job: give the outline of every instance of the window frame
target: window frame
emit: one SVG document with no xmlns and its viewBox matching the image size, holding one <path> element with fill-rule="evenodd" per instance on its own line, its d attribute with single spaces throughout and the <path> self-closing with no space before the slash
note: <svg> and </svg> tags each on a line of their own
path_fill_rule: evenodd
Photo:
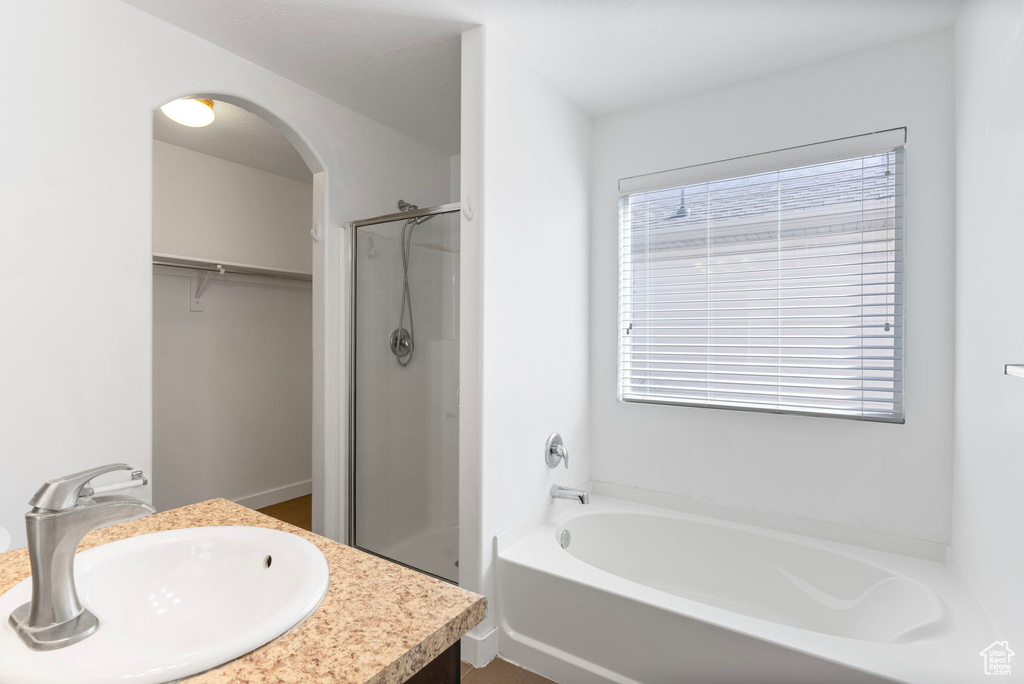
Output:
<svg viewBox="0 0 1024 684">
<path fill-rule="evenodd" d="M 902 127 L 799 146 L 620 179 L 617 206 L 618 245 L 617 266 L 616 398 L 620 403 L 657 405 L 839 419 L 905 425 L 907 413 L 907 253 L 907 159 L 906 128 Z M 899 399 L 893 401 L 893 414 L 848 413 L 774 407 L 758 407 L 702 402 L 655 395 L 641 398 L 624 396 L 624 344 L 627 326 L 632 327 L 632 321 L 627 320 L 624 303 L 625 279 L 625 261 L 624 240 L 627 227 L 622 204 L 631 196 L 644 191 L 681 189 L 689 185 L 731 179 L 878 154 L 895 151 L 897 163 L 902 165 L 902 174 L 897 177 L 894 201 L 894 240 L 903 245 L 893 247 L 893 258 L 900 266 L 893 282 L 901 289 L 895 302 L 900 324 L 893 344 L 899 355 L 893 362 L 894 379 L 899 381 Z"/>
</svg>

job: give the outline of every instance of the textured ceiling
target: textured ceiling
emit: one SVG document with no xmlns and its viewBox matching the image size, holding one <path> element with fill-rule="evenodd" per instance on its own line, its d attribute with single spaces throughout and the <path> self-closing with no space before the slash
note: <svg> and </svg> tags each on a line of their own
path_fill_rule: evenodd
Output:
<svg viewBox="0 0 1024 684">
<path fill-rule="evenodd" d="M 216 117 L 213 123 L 205 127 L 193 128 L 174 123 L 158 109 L 154 112 L 153 131 L 154 139 L 307 183 L 312 183 L 312 175 L 302 158 L 292 145 L 277 129 L 260 117 L 239 107 L 225 102 L 215 101 L 214 109 Z"/>
<path fill-rule="evenodd" d="M 598 115 L 656 102 L 945 27 L 954 21 L 962 0 L 258 0 L 124 0 L 449 154 L 459 150 L 459 33 L 480 23 L 589 114 Z"/>
</svg>

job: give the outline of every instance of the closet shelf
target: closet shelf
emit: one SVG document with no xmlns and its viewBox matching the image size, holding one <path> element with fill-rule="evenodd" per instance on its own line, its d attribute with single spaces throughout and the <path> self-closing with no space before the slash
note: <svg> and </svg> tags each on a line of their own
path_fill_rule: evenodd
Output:
<svg viewBox="0 0 1024 684">
<path fill-rule="evenodd" d="M 1006 375 L 1008 375 L 1020 377 L 1024 377 L 1024 364 L 1008 364 L 1004 366 L 1004 371 Z"/>
<path fill-rule="evenodd" d="M 233 274 L 266 277 L 312 282 L 312 275 L 308 273 L 229 262 L 178 256 L 166 254 L 153 253 L 153 265 L 228 273 Z"/>
</svg>

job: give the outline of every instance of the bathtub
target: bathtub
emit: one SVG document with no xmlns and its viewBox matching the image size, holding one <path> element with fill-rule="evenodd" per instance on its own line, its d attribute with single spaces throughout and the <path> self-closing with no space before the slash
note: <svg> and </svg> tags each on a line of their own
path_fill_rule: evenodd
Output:
<svg viewBox="0 0 1024 684">
<path fill-rule="evenodd" d="M 814 538 L 592 494 L 589 506 L 559 501 L 547 511 L 497 537 L 496 586 L 500 653 L 507 659 L 564 684 L 605 682 L 657 684 L 758 682 L 771 683 L 920 682 L 930 684 L 987 681 L 980 652 L 996 638 L 955 564 Z M 563 530 L 568 532 L 569 544 L 562 549 Z"/>
</svg>

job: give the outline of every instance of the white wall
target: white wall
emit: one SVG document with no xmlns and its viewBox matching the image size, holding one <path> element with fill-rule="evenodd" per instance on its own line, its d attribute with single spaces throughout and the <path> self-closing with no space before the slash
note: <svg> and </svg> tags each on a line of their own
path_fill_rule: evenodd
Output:
<svg viewBox="0 0 1024 684">
<path fill-rule="evenodd" d="M 481 290 L 483 284 L 484 208 L 479 201 L 484 191 L 484 29 L 478 27 L 463 34 L 461 44 L 461 117 L 459 169 L 460 196 L 463 206 L 459 216 L 461 253 L 460 272 L 460 351 L 459 368 L 461 404 L 459 426 L 459 572 L 461 587 L 483 593 L 489 588 L 489 614 L 495 605 L 493 586 L 485 587 L 484 570 L 490 563 L 489 546 L 484 536 L 483 517 L 484 502 L 482 421 L 483 417 L 483 298 Z M 462 658 L 478 667 L 498 653 L 494 615 L 487 615 L 484 624 L 479 625 L 462 639 Z M 493 645 L 482 654 L 478 647 L 489 632 Z"/>
<path fill-rule="evenodd" d="M 463 530 L 459 575 L 463 585 L 493 598 L 493 536 L 548 504 L 551 483 L 580 485 L 589 479 L 588 362 L 588 173 L 590 120 L 526 66 L 484 28 L 476 28 L 463 35 L 463 86 L 461 183 L 463 198 L 472 195 L 475 218 L 462 220 L 462 357 L 461 505 L 479 517 L 479 529 Z M 571 453 L 571 469 L 550 470 L 543 461 L 544 440 L 555 430 L 562 434 Z M 478 397 L 483 413 L 479 436 L 470 424 L 477 419 L 464 408 Z M 493 611 L 473 634 L 482 635 L 493 627 Z"/>
<path fill-rule="evenodd" d="M 153 363 L 153 503 L 160 511 L 221 496 L 256 508 L 310 493 L 312 457 L 311 442 L 312 351 L 311 336 L 311 292 L 309 283 L 262 278 L 230 276 L 210 279 L 203 294 L 203 312 L 190 311 L 191 294 L 198 284 L 197 271 L 156 266 L 153 279 Z"/>
<path fill-rule="evenodd" d="M 312 252 L 309 231 L 312 224 L 313 190 L 312 183 L 306 183 L 159 141 L 153 140 L 153 252 L 231 262 L 310 273 Z"/>
<path fill-rule="evenodd" d="M 952 547 L 1004 640 L 1008 639 L 1020 662 L 1024 638 L 1024 549 L 1020 537 L 1024 506 L 1024 380 L 1003 375 L 1003 363 L 1024 363 L 1024 274 L 1020 256 L 1024 251 L 1024 193 L 1024 16 L 1020 0 L 980 0 L 965 5 L 956 24 L 957 213 L 956 258 L 956 388 L 953 528 Z"/>
<path fill-rule="evenodd" d="M 460 202 L 460 191 L 461 183 L 460 179 L 461 167 L 461 155 L 457 154 L 450 157 L 450 193 L 449 202 Z"/>
<path fill-rule="evenodd" d="M 311 486 L 312 304 L 310 283 L 266 278 L 213 276 L 203 293 L 203 311 L 190 311 L 191 297 L 205 273 L 155 266 L 153 316 L 153 501 L 160 511 L 221 496 L 258 508 L 309 493 Z M 153 173 L 153 252 L 310 272 L 312 250 L 309 235 L 313 202 L 312 185 L 180 147 L 154 140 Z"/>
<path fill-rule="evenodd" d="M 592 479 L 765 512 L 789 515 L 940 542 L 949 540 L 952 420 L 953 113 L 952 34 L 949 30 L 878 47 L 639 110 L 607 116 L 596 121 L 592 189 L 591 341 Z M 907 126 L 907 424 L 903 425 L 616 402 L 617 182 L 620 178 L 903 126 Z"/>
<path fill-rule="evenodd" d="M 448 196 L 449 157 L 213 45 L 115 0 L 55 0 L 10 5 L 0 26 L 0 60 L 4 65 L 4 87 L 28 107 L 0 107 L 0 287 L 9 294 L 0 341 L 0 429 L 4 442 L 3 475 L 0 479 L 0 525 L 14 532 L 14 546 L 24 544 L 22 518 L 27 500 L 45 479 L 117 460 L 151 470 L 152 421 L 152 278 L 151 261 L 152 111 L 168 100 L 187 95 L 212 95 L 226 101 L 247 100 L 271 123 L 287 122 L 285 133 L 314 168 L 314 196 L 324 200 L 313 215 L 325 232 L 321 244 L 313 244 L 314 394 L 323 411 L 314 413 L 314 463 L 321 463 L 324 492 L 314 500 L 314 520 L 332 500 L 343 513 L 347 370 L 345 319 L 348 285 L 343 259 L 346 221 L 392 211 L 399 196 L 420 204 Z M 338 538 L 345 525 L 344 514 L 329 514 L 323 532 Z"/>
</svg>

